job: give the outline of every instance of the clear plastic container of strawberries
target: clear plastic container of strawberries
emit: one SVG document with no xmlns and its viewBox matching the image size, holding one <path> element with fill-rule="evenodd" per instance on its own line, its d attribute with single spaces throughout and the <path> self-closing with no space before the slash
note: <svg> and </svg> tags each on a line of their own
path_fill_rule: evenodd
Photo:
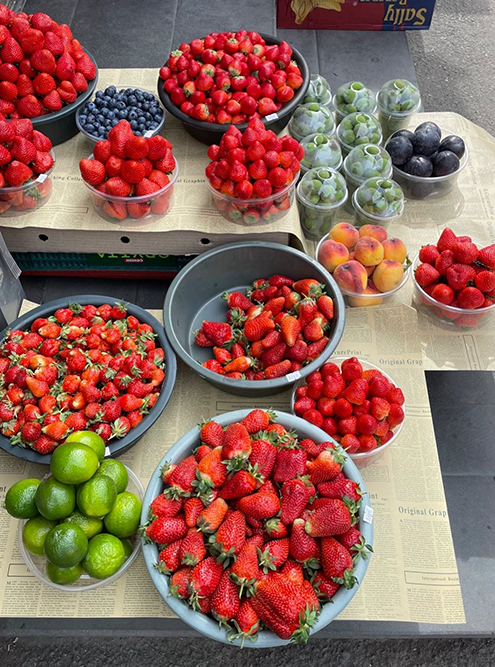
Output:
<svg viewBox="0 0 495 667">
<path fill-rule="evenodd" d="M 218 621 L 230 639 L 255 640 L 260 629 L 267 628 L 283 639 L 305 644 L 323 606 L 342 588 L 352 589 L 358 583 L 354 574 L 356 564 L 362 558 L 367 559 L 370 549 L 361 533 L 358 513 L 361 501 L 361 488 L 343 473 L 344 456 L 333 441 L 320 442 L 305 438 L 299 441 L 297 433 L 283 427 L 283 417 L 257 408 L 239 422 L 223 427 L 213 420 L 200 425 L 196 449 L 180 462 L 166 465 L 161 471 L 165 489 L 150 504 L 150 520 L 145 530 L 146 538 L 160 545 L 157 567 L 168 578 L 171 595 L 183 600 L 185 605 Z"/>
<path fill-rule="evenodd" d="M 88 82 L 93 80 L 97 73 L 96 66 L 77 40 L 73 38 L 69 25 L 59 24 L 48 15 L 40 12 L 29 15 L 24 12 L 16 13 L 4 5 L 0 5 L 0 44 L 2 44 L 0 70 L 0 114 L 9 119 L 26 118 L 34 118 L 52 112 L 59 111 L 63 106 L 75 102 L 78 96 L 88 88 Z"/>
<path fill-rule="evenodd" d="M 232 124 L 223 136 L 219 145 L 211 145 L 208 150 L 208 156 L 211 160 L 205 171 L 215 204 L 220 214 L 228 221 L 249 226 L 274 222 L 286 214 L 294 200 L 294 189 L 300 168 L 300 161 L 304 156 L 304 150 L 298 142 L 288 135 L 278 138 L 272 130 L 267 130 L 260 118 L 253 118 L 243 133 Z"/>
<path fill-rule="evenodd" d="M 52 181 L 50 177 L 55 163 L 51 140 L 33 127 L 31 120 L 25 118 L 10 120 L 0 119 L 0 215 L 11 216 L 18 216 L 36 210 L 42 206 L 49 200 L 52 190 Z"/>
</svg>

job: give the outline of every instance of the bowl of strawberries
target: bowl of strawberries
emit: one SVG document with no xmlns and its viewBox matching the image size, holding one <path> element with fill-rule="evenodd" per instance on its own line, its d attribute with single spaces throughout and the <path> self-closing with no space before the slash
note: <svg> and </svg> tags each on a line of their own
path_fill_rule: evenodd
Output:
<svg viewBox="0 0 495 667">
<path fill-rule="evenodd" d="M 437 325 L 461 328 L 478 328 L 488 326 L 492 323 L 495 310 L 495 244 L 484 247 L 469 236 L 457 235 L 449 228 L 445 228 L 436 243 L 423 246 L 413 263 L 413 279 L 414 283 L 413 302 L 418 311 L 422 312 Z"/>
<path fill-rule="evenodd" d="M 144 309 L 109 297 L 94 295 L 78 295 L 43 304 L 20 317 L 0 334 L 0 373 L 4 382 L 0 394 L 0 448 L 17 457 L 36 463 L 50 464 L 52 451 L 73 432 L 92 430 L 102 437 L 107 447 L 105 456 L 118 456 L 136 443 L 156 421 L 167 405 L 174 387 L 176 374 L 176 359 L 160 323 Z"/>
<path fill-rule="evenodd" d="M 325 627 L 348 605 L 365 576 L 373 543 L 372 509 L 361 475 L 345 451 L 322 431 L 303 419 L 288 414 L 256 409 L 225 413 L 189 431 L 166 454 L 153 473 L 143 501 L 143 555 L 153 583 L 164 600 L 183 621 L 206 636 L 221 642 L 260 648 L 307 642 L 310 636 Z"/>
<path fill-rule="evenodd" d="M 261 117 L 266 127 L 278 133 L 285 128 L 293 111 L 302 101 L 309 85 L 310 78 L 307 64 L 301 53 L 285 42 L 268 35 L 242 30 L 235 32 L 210 33 L 203 39 L 194 39 L 189 43 L 182 43 L 178 50 L 172 51 L 166 64 L 159 70 L 158 93 L 165 108 L 183 123 L 186 129 L 193 137 L 206 144 L 218 143 L 228 124 L 235 124 L 241 131 L 245 129 L 249 120 L 255 116 Z"/>
<path fill-rule="evenodd" d="M 109 222 L 116 223 L 135 220 L 151 222 L 167 214 L 173 203 L 174 185 L 178 175 L 178 166 L 172 152 L 172 144 L 161 135 L 146 137 L 134 135 L 130 123 L 126 120 L 122 120 L 108 132 L 108 139 L 96 142 L 92 156 L 79 162 L 82 179 L 90 192 L 94 207 L 99 216 Z"/>
</svg>

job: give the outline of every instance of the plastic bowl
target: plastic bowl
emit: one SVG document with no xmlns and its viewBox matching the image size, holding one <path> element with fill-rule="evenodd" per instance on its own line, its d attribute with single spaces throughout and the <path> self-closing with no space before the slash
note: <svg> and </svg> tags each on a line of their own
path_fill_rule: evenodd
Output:
<svg viewBox="0 0 495 667">
<path fill-rule="evenodd" d="M 315 133 L 306 137 L 301 141 L 305 154 L 301 163 L 301 174 L 303 175 L 309 170 L 317 167 L 332 168 L 338 171 L 341 169 L 343 160 L 340 145 L 334 135 L 324 135 Z"/>
<path fill-rule="evenodd" d="M 351 113 L 359 112 L 373 115 L 376 110 L 376 96 L 372 91 L 359 81 L 351 81 L 339 87 L 332 100 L 332 107 L 335 112 L 337 125 L 339 125 L 344 118 Z M 340 109 L 339 104 L 345 107 L 345 109 Z"/>
<path fill-rule="evenodd" d="M 421 200 L 428 198 L 440 199 L 449 195 L 457 185 L 457 181 L 461 172 L 465 167 L 468 161 L 468 149 L 466 145 L 466 151 L 460 161 L 460 165 L 458 170 L 452 174 L 435 177 L 419 177 L 408 174 L 398 167 L 393 165 L 393 178 L 402 188 L 406 197 L 410 199 Z M 446 137 L 455 134 L 447 130 L 442 132 L 442 137 Z"/>
<path fill-rule="evenodd" d="M 355 147 L 369 144 L 380 146 L 383 139 L 382 130 L 378 121 L 374 116 L 368 113 L 356 112 L 348 115 L 343 118 L 337 128 L 337 138 L 341 146 L 343 156 L 346 157 Z M 354 137 L 351 144 L 347 139 L 346 132 L 349 131 Z M 347 130 L 346 127 L 347 122 L 353 126 L 353 130 Z M 360 128 L 355 135 L 354 129 L 359 126 Z"/>
<path fill-rule="evenodd" d="M 143 554 L 149 573 L 160 595 L 173 612 L 195 630 L 214 640 L 241 646 L 241 640 L 228 641 L 225 630 L 219 627 L 218 622 L 188 607 L 187 602 L 169 595 L 169 577 L 162 574 L 153 566 L 158 562 L 158 549 L 156 544 L 143 543 Z M 160 462 L 152 475 L 144 497 L 142 517 L 142 524 L 148 520 L 148 508 L 153 499 L 162 492 L 164 487 L 161 477 L 161 469 L 165 462 L 178 463 L 192 452 L 198 445 L 198 429 L 193 428 L 175 443 Z M 372 511 L 365 485 L 357 468 L 351 459 L 341 450 L 346 459 L 343 468 L 345 475 L 359 484 L 363 492 L 363 497 L 359 513 L 360 521 L 359 528 L 363 535 L 367 544 L 373 545 L 373 525 L 365 520 Z M 325 627 L 343 611 L 360 587 L 356 585 L 350 590 L 341 587 L 332 599 L 332 603 L 324 604 L 317 623 L 310 631 L 312 635 Z M 300 439 L 309 438 L 319 441 L 328 441 L 329 437 L 325 432 L 304 420 L 288 413 L 278 412 L 277 419 L 288 429 L 295 429 L 299 434 Z M 282 640 L 269 630 L 260 631 L 257 643 L 245 642 L 244 647 L 261 648 L 273 647 L 289 644 L 289 640 Z M 242 420 L 251 410 L 241 410 L 222 414 L 214 419 L 221 425 L 225 426 Z M 356 564 L 355 575 L 361 584 L 366 573 L 370 558 L 362 559 Z"/>
<path fill-rule="evenodd" d="M 13 186 L 0 188 L 0 216 L 9 217 L 17 217 L 37 210 L 46 204 L 50 199 L 52 192 L 52 182 L 51 175 L 55 166 L 55 155 L 52 149 L 50 153 L 54 161 L 52 168 L 48 172 L 39 175 L 34 179 L 20 186 Z"/>
<path fill-rule="evenodd" d="M 141 546 L 141 541 L 138 530 L 131 539 L 133 543 L 133 551 L 118 571 L 111 576 L 105 579 L 99 579 L 93 578 L 85 573 L 74 584 L 64 585 L 57 584 L 51 581 L 46 573 L 46 558 L 31 553 L 25 548 L 22 537 L 23 528 L 27 521 L 20 519 L 18 527 L 18 542 L 21 554 L 28 569 L 44 584 L 61 591 L 73 593 L 94 590 L 113 583 L 118 579 L 127 571 L 138 556 Z M 136 495 L 143 504 L 144 489 L 140 481 L 130 468 L 126 466 L 129 478 L 128 486 L 126 490 Z M 52 475 L 47 475 L 46 478 L 50 477 Z"/>
<path fill-rule="evenodd" d="M 49 137 L 54 146 L 61 144 L 70 139 L 78 133 L 78 128 L 75 117 L 78 109 L 85 104 L 94 93 L 98 80 L 99 71 L 95 60 L 91 54 L 84 48 L 85 53 L 90 56 L 96 68 L 96 75 L 94 79 L 88 83 L 88 88 L 78 96 L 75 102 L 64 107 L 58 111 L 31 119 L 34 128 Z"/>
<path fill-rule="evenodd" d="M 89 189 L 95 210 L 101 218 L 109 222 L 118 224 L 123 221 L 153 221 L 166 215 L 173 204 L 174 185 L 179 173 L 178 161 L 170 177 L 170 181 L 166 186 L 151 195 L 124 197 L 113 196 L 99 191 L 83 180 L 85 186 Z M 93 158 L 92 154 L 89 159 Z"/>
<path fill-rule="evenodd" d="M 94 143 L 107 138 L 108 133 L 103 136 L 91 135 L 80 123 L 80 116 L 82 113 L 85 105 L 80 107 L 79 107 L 76 113 L 75 120 L 78 130 Z M 161 122 L 152 131 L 151 129 L 146 132 L 145 136 L 149 137 L 154 136 L 160 133 L 165 123 L 165 111 L 163 114 Z M 157 96 L 151 91 L 144 88 L 140 88 L 131 86 L 122 86 L 116 86 L 117 91 L 126 90 L 129 88 L 152 94 L 156 100 L 158 100 Z M 88 103 L 93 100 L 87 100 L 86 103 Z"/>
<path fill-rule="evenodd" d="M 297 189 L 297 198 L 301 224 L 305 235 L 308 239 L 315 240 L 320 240 L 322 236 L 327 235 L 334 223 L 336 216 L 342 209 L 347 201 L 348 193 L 345 178 L 334 168 L 321 168 L 309 169 L 299 182 Z M 324 188 L 329 183 L 339 185 L 344 196 L 338 201 L 316 204 L 312 203 L 308 197 L 312 191 L 308 190 L 309 184 L 315 179 L 320 182 L 320 172 L 325 172 L 330 176 L 321 180 Z"/>
<path fill-rule="evenodd" d="M 226 195 L 215 189 L 207 179 L 207 184 L 212 194 L 213 200 L 218 211 L 227 221 L 244 226 L 262 225 L 272 223 L 286 215 L 293 202 L 297 177 L 292 182 L 284 188 L 266 198 L 258 198 L 242 199 Z"/>
<path fill-rule="evenodd" d="M 200 255 L 186 265 L 173 280 L 166 294 L 163 314 L 166 333 L 175 352 L 184 363 L 217 388 L 232 394 L 253 397 L 272 395 L 285 390 L 301 377 L 305 377 L 320 366 L 335 350 L 341 339 L 345 322 L 345 304 L 336 283 L 327 271 L 313 259 L 298 250 L 278 244 L 259 241 L 246 241 L 215 248 Z M 274 274 L 288 275 L 295 280 L 306 278 L 314 278 L 325 285 L 327 294 L 334 300 L 334 316 L 329 333 L 329 341 L 321 355 L 297 372 L 275 379 L 258 381 L 236 380 L 219 375 L 200 365 L 211 356 L 211 349 L 196 346 L 193 332 L 202 327 L 202 321 L 225 321 L 227 309 L 220 296 L 226 291 L 247 290 L 254 280 Z"/>
<path fill-rule="evenodd" d="M 391 297 L 404 287 L 408 280 L 411 272 L 411 267 L 410 264 L 404 269 L 404 277 L 400 284 L 392 290 L 383 293 L 373 294 L 358 293 L 346 290 L 339 286 L 339 288 L 344 298 L 346 305 L 352 307 L 368 307 L 381 305 L 385 300 L 389 301 Z M 315 256 L 319 262 L 319 257 L 320 249 L 324 241 L 329 240 L 329 235 L 327 235 L 321 239 L 317 246 Z"/>
<path fill-rule="evenodd" d="M 225 124 L 211 123 L 197 120 L 182 112 L 171 100 L 169 95 L 163 88 L 163 81 L 158 77 L 157 87 L 159 98 L 167 111 L 181 121 L 188 133 L 201 142 L 208 145 L 219 144 L 222 137 L 229 125 Z M 271 130 L 278 134 L 286 127 L 294 110 L 302 101 L 308 88 L 310 81 L 309 69 L 305 59 L 297 49 L 293 47 L 292 59 L 297 63 L 303 78 L 303 84 L 295 93 L 293 98 L 276 113 L 261 119 L 264 123 L 266 128 Z M 280 44 L 281 41 L 270 35 L 259 33 L 267 44 Z M 248 122 L 235 125 L 241 132 L 245 130 Z"/>
<path fill-rule="evenodd" d="M 364 188 L 367 181 L 364 181 L 354 192 L 352 196 L 352 203 L 354 210 L 355 226 L 359 228 L 365 224 L 378 225 L 387 228 L 393 222 L 395 222 L 402 216 L 404 208 L 404 196 L 403 196 L 397 212 L 393 212 L 386 215 L 379 215 L 366 212 L 359 202 L 358 198 L 361 188 Z M 392 181 L 397 188 L 401 189 L 400 186 L 391 179 L 384 179 L 382 180 Z"/>
<path fill-rule="evenodd" d="M 389 81 L 383 85 L 377 96 L 377 104 L 379 113 L 378 117 L 382 128 L 384 139 L 386 139 L 398 130 L 406 128 L 410 124 L 412 117 L 421 109 L 421 99 L 419 91 L 416 86 L 407 80 L 396 79 Z M 397 110 L 396 106 L 409 106 L 411 107 L 406 110 Z M 404 91 L 409 88 L 409 96 L 404 99 Z M 416 96 L 416 101 L 410 96 Z"/>
<path fill-rule="evenodd" d="M 393 437 L 386 443 L 369 452 L 358 452 L 351 454 L 347 454 L 351 459 L 357 468 L 363 468 L 368 466 L 378 460 L 393 442 L 395 442 L 401 431 L 405 422 L 405 419 L 395 428 Z M 390 382 L 397 386 L 397 384 L 390 375 L 389 375 L 379 367 L 362 359 L 358 359 L 364 370 L 370 370 L 372 369 L 380 371 Z M 301 380 L 293 388 L 291 396 L 291 410 L 295 416 L 294 406 L 296 399 L 296 392 L 299 386 L 304 386 L 305 382 Z M 331 357 L 328 361 L 336 364 L 340 367 L 342 363 L 347 357 Z M 406 413 L 406 403 L 401 406 Z"/>
<path fill-rule="evenodd" d="M 473 310 L 463 309 L 443 304 L 437 301 L 427 294 L 417 282 L 415 276 L 415 272 L 420 263 L 419 254 L 413 260 L 412 270 L 414 287 L 413 296 L 413 304 L 417 310 L 427 316 L 435 325 L 446 327 L 449 329 L 476 329 L 489 325 L 493 326 L 493 316 L 495 312 L 495 302 L 490 306 Z"/>
<path fill-rule="evenodd" d="M 157 335 L 156 341 L 158 346 L 164 350 L 165 358 L 165 378 L 157 402 L 141 422 L 124 437 L 110 442 L 106 449 L 105 458 L 113 458 L 122 454 L 129 449 L 141 439 L 162 413 L 169 401 L 175 384 L 177 365 L 176 357 L 168 341 L 162 326 L 149 312 L 132 303 L 126 303 L 128 313 L 135 316 L 141 321 L 149 324 Z M 113 304 L 119 301 L 114 297 L 84 294 L 61 298 L 36 307 L 13 322 L 0 333 L 0 339 L 2 341 L 8 330 L 14 329 L 27 330 L 36 318 L 51 316 L 58 308 L 66 308 L 72 303 L 78 303 L 82 305 L 92 304 L 98 306 L 107 303 Z M 50 464 L 51 454 L 42 455 L 31 449 L 11 445 L 9 438 L 0 434 L 0 448 L 18 458 L 37 463 Z"/>
</svg>

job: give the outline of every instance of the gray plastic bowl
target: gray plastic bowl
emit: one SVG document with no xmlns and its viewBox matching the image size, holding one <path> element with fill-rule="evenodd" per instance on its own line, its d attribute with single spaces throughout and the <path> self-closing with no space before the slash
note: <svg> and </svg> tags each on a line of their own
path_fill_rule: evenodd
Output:
<svg viewBox="0 0 495 667">
<path fill-rule="evenodd" d="M 166 295 L 163 312 L 165 331 L 175 352 L 187 365 L 220 390 L 233 394 L 252 397 L 268 396 L 285 390 L 299 379 L 318 369 L 337 347 L 343 334 L 345 319 L 345 305 L 340 290 L 329 273 L 316 261 L 298 250 L 279 244 L 257 241 L 247 241 L 222 246 L 202 254 L 190 262 L 180 271 L 171 284 Z M 334 315 L 329 334 L 329 342 L 321 354 L 297 373 L 271 380 L 253 381 L 226 378 L 205 368 L 201 364 L 211 357 L 211 348 L 202 348 L 195 345 L 193 332 L 201 328 L 203 320 L 226 322 L 227 305 L 220 297 L 226 291 L 246 290 L 254 280 L 268 277 L 275 274 L 283 274 L 295 279 L 312 278 L 326 285 L 326 292 L 334 301 Z"/>
<path fill-rule="evenodd" d="M 160 595 L 173 612 L 192 628 L 212 639 L 225 643 L 241 646 L 241 640 L 228 641 L 225 631 L 213 619 L 191 609 L 186 602 L 169 595 L 169 577 L 160 573 L 153 565 L 158 562 L 158 546 L 153 543 L 146 543 L 143 539 L 143 555 L 150 575 Z M 161 478 L 161 469 L 165 462 L 177 463 L 192 453 L 199 443 L 198 428 L 193 428 L 175 443 L 159 463 L 151 478 L 144 497 L 141 521 L 143 525 L 149 518 L 148 512 L 150 503 L 163 491 L 164 485 Z M 359 484 L 363 493 L 363 497 L 359 513 L 359 528 L 365 539 L 366 544 L 373 545 L 372 509 L 363 479 L 355 465 L 343 450 L 335 443 L 345 458 L 343 469 L 346 476 Z M 317 623 L 311 630 L 312 635 L 325 627 L 339 615 L 349 603 L 357 591 L 359 584 L 348 590 L 341 587 L 332 599 L 332 603 L 324 604 Z M 276 412 L 276 419 L 288 429 L 297 430 L 300 439 L 307 438 L 322 442 L 332 440 L 325 432 L 300 418 L 283 412 Z M 271 631 L 260 631 L 257 643 L 245 642 L 246 647 L 261 648 L 276 647 L 291 643 L 279 638 Z M 216 417 L 215 421 L 224 426 L 241 421 L 251 410 L 238 410 Z M 359 559 L 355 572 L 360 585 L 366 573 L 370 559 Z"/>
<path fill-rule="evenodd" d="M 126 303 L 129 314 L 150 325 L 156 334 L 158 346 L 163 349 L 165 354 L 166 374 L 157 402 L 140 423 L 123 438 L 111 442 L 108 446 L 109 452 L 104 458 L 111 458 L 121 455 L 139 441 L 158 418 L 165 408 L 171 396 L 175 383 L 177 368 L 177 363 L 175 355 L 167 339 L 162 325 L 147 311 L 131 303 Z M 41 317 L 50 317 L 57 309 L 68 307 L 69 303 L 78 303 L 82 305 L 92 304 L 98 306 L 108 303 L 113 304 L 119 300 L 114 297 L 95 295 L 77 295 L 51 301 L 31 310 L 13 322 L 0 333 L 1 342 L 9 329 L 27 330 L 35 319 Z M 31 449 L 11 445 L 9 438 L 0 434 L 0 448 L 18 458 L 41 464 L 50 464 L 52 454 L 42 455 Z"/>
</svg>

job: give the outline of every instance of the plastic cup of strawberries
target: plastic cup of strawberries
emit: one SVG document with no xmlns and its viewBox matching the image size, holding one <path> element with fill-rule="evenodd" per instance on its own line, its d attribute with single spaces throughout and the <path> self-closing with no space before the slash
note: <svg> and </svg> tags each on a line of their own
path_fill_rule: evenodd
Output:
<svg viewBox="0 0 495 667">
<path fill-rule="evenodd" d="M 152 477 L 143 504 L 144 557 L 155 586 L 174 612 L 195 629 L 218 641 L 263 648 L 290 642 L 305 643 L 311 634 L 332 621 L 346 606 L 363 580 L 372 550 L 371 507 L 359 472 L 337 443 L 306 422 L 291 415 L 258 409 L 233 412 L 203 423 L 182 437 L 162 460 Z"/>
<path fill-rule="evenodd" d="M 495 244 L 484 247 L 469 236 L 457 235 L 449 228 L 444 229 L 437 242 L 423 247 L 413 262 L 413 279 L 414 283 L 413 304 L 419 312 L 423 313 L 437 325 L 450 328 L 469 329 L 484 327 L 492 324 L 495 311 Z"/>
<path fill-rule="evenodd" d="M 338 441 L 359 469 L 365 467 L 377 460 L 398 437 L 404 425 L 405 411 L 405 399 L 402 391 L 388 374 L 370 362 L 354 357 L 335 357 L 326 362 L 319 370 L 294 386 L 291 399 L 291 405 L 293 413 L 320 428 L 332 438 Z"/>
<path fill-rule="evenodd" d="M 109 222 L 116 223 L 138 221 L 153 221 L 168 214 L 173 202 L 174 185 L 179 171 L 177 162 L 173 155 L 171 143 L 161 135 L 146 137 L 135 136 L 128 121 L 122 120 L 109 131 L 108 139 L 96 143 L 93 154 L 79 163 L 82 179 L 90 191 L 95 210 L 100 217 Z"/>
<path fill-rule="evenodd" d="M 246 226 L 272 223 L 286 215 L 294 199 L 294 191 L 300 166 L 300 161 L 304 156 L 304 150 L 298 142 L 288 135 L 278 138 L 274 132 L 266 129 L 263 123 L 258 117 L 250 121 L 244 133 L 231 124 L 218 145 L 213 145 L 207 150 L 210 161 L 205 172 L 214 203 L 220 215 L 230 222 Z"/>
<path fill-rule="evenodd" d="M 52 190 L 52 181 L 50 177 L 55 164 L 55 158 L 52 148 L 52 143 L 48 137 L 33 128 L 32 122 L 27 118 L 8 121 L 4 119 L 0 120 L 0 215 L 13 216 L 18 216 L 38 209 L 49 201 Z"/>
</svg>

